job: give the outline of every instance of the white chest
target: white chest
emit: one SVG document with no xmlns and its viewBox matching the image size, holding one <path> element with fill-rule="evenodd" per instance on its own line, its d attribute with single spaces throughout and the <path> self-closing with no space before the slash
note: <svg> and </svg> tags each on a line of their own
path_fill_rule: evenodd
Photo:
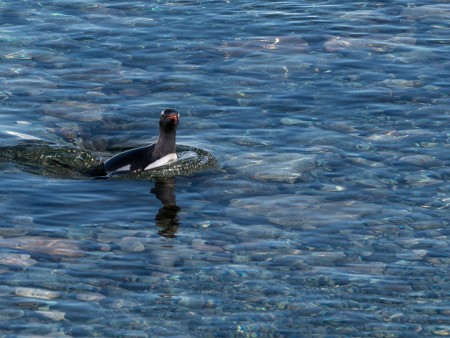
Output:
<svg viewBox="0 0 450 338">
<path fill-rule="evenodd" d="M 144 170 L 147 170 L 162 166 L 173 162 L 177 160 L 178 158 L 176 153 L 172 153 L 163 157 L 148 165 Z"/>
</svg>

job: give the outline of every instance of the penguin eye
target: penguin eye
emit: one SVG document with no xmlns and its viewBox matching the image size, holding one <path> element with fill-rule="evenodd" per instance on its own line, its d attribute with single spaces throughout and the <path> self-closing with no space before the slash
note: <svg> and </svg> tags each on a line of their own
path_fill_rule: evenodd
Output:
<svg viewBox="0 0 450 338">
<path fill-rule="evenodd" d="M 165 111 L 161 112 L 160 117 L 160 119 L 163 119 L 165 115 L 164 116 L 164 112 Z"/>
</svg>

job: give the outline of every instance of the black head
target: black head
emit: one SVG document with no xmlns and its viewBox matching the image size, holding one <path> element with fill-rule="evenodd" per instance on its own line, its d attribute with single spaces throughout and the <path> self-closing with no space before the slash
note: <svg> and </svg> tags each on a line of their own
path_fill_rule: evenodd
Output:
<svg viewBox="0 0 450 338">
<path fill-rule="evenodd" d="M 180 115 L 176 110 L 172 109 L 165 109 L 161 112 L 160 119 L 160 123 L 159 121 L 160 129 L 161 129 L 165 131 L 176 131 L 177 128 L 179 123 Z"/>
</svg>

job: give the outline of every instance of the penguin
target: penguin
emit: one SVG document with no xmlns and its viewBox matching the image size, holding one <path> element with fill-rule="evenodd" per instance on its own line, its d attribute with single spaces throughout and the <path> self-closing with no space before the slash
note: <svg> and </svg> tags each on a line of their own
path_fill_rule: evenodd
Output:
<svg viewBox="0 0 450 338">
<path fill-rule="evenodd" d="M 175 109 L 165 109 L 160 113 L 159 126 L 160 135 L 156 143 L 150 145 L 128 150 L 115 155 L 103 163 L 103 168 L 106 176 L 123 173 L 132 172 L 138 172 L 147 170 L 170 164 L 178 159 L 176 152 L 176 131 L 179 123 L 180 115 Z"/>
</svg>

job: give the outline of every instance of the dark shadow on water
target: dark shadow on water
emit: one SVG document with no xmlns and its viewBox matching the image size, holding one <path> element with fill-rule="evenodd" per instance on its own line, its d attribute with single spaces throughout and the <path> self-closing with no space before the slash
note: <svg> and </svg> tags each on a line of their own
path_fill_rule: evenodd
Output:
<svg viewBox="0 0 450 338">
<path fill-rule="evenodd" d="M 157 232 L 162 236 L 169 238 L 174 238 L 179 226 L 179 221 L 178 212 L 182 209 L 176 205 L 175 187 L 176 187 L 174 176 L 169 178 L 156 178 L 155 185 L 151 191 L 163 205 L 159 210 L 155 218 L 155 224 L 161 229 Z"/>
</svg>

